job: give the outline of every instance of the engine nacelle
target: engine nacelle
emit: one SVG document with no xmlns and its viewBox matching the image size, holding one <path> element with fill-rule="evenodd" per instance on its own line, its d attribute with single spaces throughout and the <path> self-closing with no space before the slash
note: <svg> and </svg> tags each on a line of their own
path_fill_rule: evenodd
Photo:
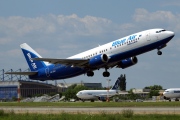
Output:
<svg viewBox="0 0 180 120">
<path fill-rule="evenodd" d="M 136 64 L 138 61 L 137 57 L 130 57 L 132 58 L 128 58 L 121 61 L 118 65 L 118 67 L 122 68 L 123 69 L 131 66 Z"/>
<path fill-rule="evenodd" d="M 107 55 L 106 54 L 103 54 L 95 56 L 89 60 L 89 65 L 92 67 L 96 67 L 101 66 L 106 63 L 107 63 L 109 59 Z"/>
<path fill-rule="evenodd" d="M 165 101 L 166 100 L 170 100 L 170 98 L 164 96 Z"/>
<path fill-rule="evenodd" d="M 106 97 L 100 96 L 98 99 L 101 101 L 106 101 Z"/>
</svg>

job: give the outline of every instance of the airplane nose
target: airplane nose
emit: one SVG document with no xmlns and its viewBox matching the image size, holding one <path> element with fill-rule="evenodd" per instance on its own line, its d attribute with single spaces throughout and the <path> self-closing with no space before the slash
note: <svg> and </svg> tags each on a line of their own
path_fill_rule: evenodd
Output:
<svg viewBox="0 0 180 120">
<path fill-rule="evenodd" d="M 173 38 L 175 35 L 175 33 L 171 31 L 169 31 L 168 34 Z"/>
<path fill-rule="evenodd" d="M 80 94 L 78 93 L 75 95 L 78 97 L 80 97 Z"/>
</svg>

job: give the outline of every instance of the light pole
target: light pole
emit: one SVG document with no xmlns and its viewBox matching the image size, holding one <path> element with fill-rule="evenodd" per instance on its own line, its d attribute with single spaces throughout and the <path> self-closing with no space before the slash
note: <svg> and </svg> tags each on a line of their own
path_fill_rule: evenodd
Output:
<svg viewBox="0 0 180 120">
<path fill-rule="evenodd" d="M 109 84 L 111 80 L 112 79 L 107 79 L 107 85 L 108 83 L 107 90 L 107 97 L 106 101 L 109 102 Z"/>
</svg>

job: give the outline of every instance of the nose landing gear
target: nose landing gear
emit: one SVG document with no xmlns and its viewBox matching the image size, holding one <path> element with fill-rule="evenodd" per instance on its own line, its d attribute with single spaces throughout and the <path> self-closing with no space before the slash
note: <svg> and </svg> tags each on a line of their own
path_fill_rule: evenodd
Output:
<svg viewBox="0 0 180 120">
<path fill-rule="evenodd" d="M 159 49 L 157 53 L 158 55 L 162 55 L 162 53 Z"/>
</svg>

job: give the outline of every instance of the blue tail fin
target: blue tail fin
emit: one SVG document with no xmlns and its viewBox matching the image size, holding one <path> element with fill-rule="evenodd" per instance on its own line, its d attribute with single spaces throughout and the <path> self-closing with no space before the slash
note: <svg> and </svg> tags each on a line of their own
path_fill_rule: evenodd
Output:
<svg viewBox="0 0 180 120">
<path fill-rule="evenodd" d="M 20 46 L 25 57 L 31 71 L 37 71 L 42 68 L 46 67 L 48 63 L 41 61 L 35 61 L 31 59 L 34 58 L 42 58 L 38 53 L 31 48 L 28 44 L 24 43 L 20 45 Z"/>
<path fill-rule="evenodd" d="M 111 89 L 112 90 L 117 90 L 119 86 L 120 82 L 120 81 L 121 80 L 117 79 L 114 85 Z"/>
</svg>

